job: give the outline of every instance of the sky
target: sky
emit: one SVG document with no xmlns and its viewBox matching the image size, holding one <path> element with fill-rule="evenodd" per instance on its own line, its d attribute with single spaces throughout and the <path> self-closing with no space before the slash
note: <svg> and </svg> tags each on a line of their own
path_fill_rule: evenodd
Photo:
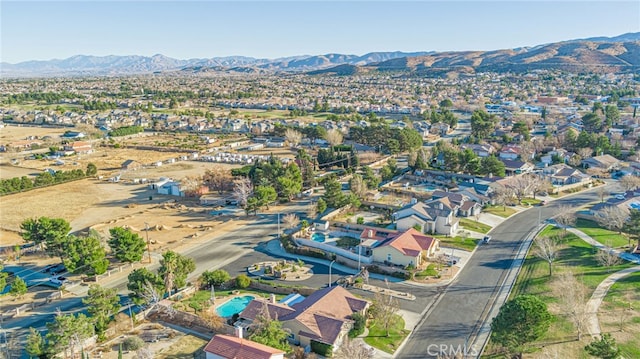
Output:
<svg viewBox="0 0 640 359">
<path fill-rule="evenodd" d="M 611 36 L 640 31 L 640 1 L 489 1 L 480 0 L 454 1 L 312 1 L 308 0 L 286 1 L 219 1 L 211 0 L 189 1 L 125 1 L 121 0 L 99 1 L 61 1 L 1 0 L 0 5 L 0 61 L 12 63 L 33 60 L 63 59 L 75 55 L 163 55 L 180 59 L 217 57 L 238 55 L 265 58 L 336 53 L 360 55 L 376 51 L 433 51 L 490 50 L 531 46 L 565 40 L 598 36 Z"/>
</svg>

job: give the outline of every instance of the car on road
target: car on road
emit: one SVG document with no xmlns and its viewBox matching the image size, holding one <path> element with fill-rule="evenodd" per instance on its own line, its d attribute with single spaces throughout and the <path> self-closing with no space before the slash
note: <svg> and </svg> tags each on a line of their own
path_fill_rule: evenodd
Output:
<svg viewBox="0 0 640 359">
<path fill-rule="evenodd" d="M 487 235 L 483 237 L 483 243 L 489 243 L 491 240 L 491 236 Z"/>
<path fill-rule="evenodd" d="M 546 202 L 548 201 L 544 200 L 540 202 L 539 205 L 542 206 L 546 205 L 548 203 Z"/>
<path fill-rule="evenodd" d="M 62 276 L 57 276 L 59 277 L 54 277 L 49 279 L 50 282 L 57 285 L 63 285 L 67 280 L 67 278 Z"/>
</svg>

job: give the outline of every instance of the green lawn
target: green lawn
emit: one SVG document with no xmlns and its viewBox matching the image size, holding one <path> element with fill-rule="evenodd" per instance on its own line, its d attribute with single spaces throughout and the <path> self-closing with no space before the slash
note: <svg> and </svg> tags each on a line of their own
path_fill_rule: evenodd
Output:
<svg viewBox="0 0 640 359">
<path fill-rule="evenodd" d="M 541 203 L 541 200 L 539 199 L 528 198 L 524 198 L 522 201 L 521 205 L 525 206 L 530 205 L 528 206 L 533 206 L 537 205 Z"/>
<path fill-rule="evenodd" d="M 536 257 L 530 252 L 524 263 L 509 298 L 524 294 L 528 294 L 537 296 L 553 308 L 558 304 L 557 294 L 560 289 L 555 281 L 560 272 L 571 271 L 587 288 L 586 297 L 590 297 L 597 286 L 612 273 L 631 266 L 628 262 L 607 269 L 599 265 L 595 257 L 597 250 L 586 243 L 572 233 L 568 233 L 563 240 L 561 249 L 558 254 L 558 258 L 553 264 L 553 276 L 549 278 L 548 263 Z M 563 342 L 576 333 L 573 326 L 566 316 L 557 315 L 546 335 L 542 338 L 541 342 Z M 539 235 L 546 236 L 561 235 L 563 229 L 547 226 Z"/>
<path fill-rule="evenodd" d="M 493 214 L 502 217 L 506 218 L 516 213 L 517 212 L 514 208 L 507 206 L 490 206 L 483 209 L 483 212 Z"/>
<path fill-rule="evenodd" d="M 411 331 L 404 329 L 405 323 L 402 317 L 396 314 L 396 321 L 393 326 L 389 330 L 389 336 L 386 336 L 386 330 L 383 328 L 378 326 L 375 320 L 372 321 L 369 330 L 368 336 L 364 338 L 365 342 L 375 348 L 391 354 L 393 354 Z"/>
<path fill-rule="evenodd" d="M 491 226 L 466 218 L 461 218 L 460 221 L 460 225 L 466 229 L 472 231 L 481 233 L 485 233 L 489 232 L 492 228 Z"/>
<path fill-rule="evenodd" d="M 614 248 L 619 248 L 628 246 L 628 240 L 625 236 L 613 231 L 601 227 L 597 222 L 589 220 L 581 219 L 576 220 L 576 228 L 580 230 L 594 239 L 600 243 L 606 245 L 610 245 Z"/>
<path fill-rule="evenodd" d="M 631 335 L 630 339 L 623 341 L 617 340 L 622 353 L 625 358 L 640 358 L 640 330 L 638 330 L 640 326 L 640 294 L 640 272 L 636 272 L 625 277 L 616 282 L 610 289 L 607 294 L 599 311 L 601 318 L 609 313 L 616 318 L 624 318 L 622 322 L 624 332 Z M 613 331 L 620 328 L 612 328 Z"/>
<path fill-rule="evenodd" d="M 438 238 L 441 246 L 465 250 L 468 251 L 473 251 L 477 245 L 479 241 L 478 239 L 470 238 L 464 238 L 459 236 L 455 237 L 449 237 L 438 235 L 433 235 L 433 237 Z"/>
</svg>

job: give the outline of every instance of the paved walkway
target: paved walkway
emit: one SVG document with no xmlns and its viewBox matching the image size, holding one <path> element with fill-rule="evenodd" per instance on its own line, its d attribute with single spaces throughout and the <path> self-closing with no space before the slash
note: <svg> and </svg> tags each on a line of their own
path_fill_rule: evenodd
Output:
<svg viewBox="0 0 640 359">
<path fill-rule="evenodd" d="M 634 267 L 628 268 L 614 273 L 601 282 L 595 290 L 586 305 L 586 311 L 590 317 L 587 320 L 588 331 L 592 336 L 596 336 L 600 334 L 600 327 L 597 314 L 600 306 L 608 291 L 615 282 L 624 277 L 632 273 L 640 271 L 640 261 L 640 257 L 626 252 L 622 252 L 618 250 L 608 248 L 583 232 L 575 228 L 569 227 L 566 230 L 576 235 L 584 241 L 600 250 L 607 250 L 621 258 L 628 261 L 639 265 Z"/>
<path fill-rule="evenodd" d="M 608 291 L 615 282 L 624 277 L 632 273 L 640 271 L 640 266 L 637 266 L 629 268 L 614 273 L 601 282 L 596 289 L 589 300 L 586 305 L 586 310 L 589 315 L 588 322 L 587 320 L 588 332 L 593 336 L 598 336 L 601 332 L 597 314 L 600 306 Z"/>
</svg>

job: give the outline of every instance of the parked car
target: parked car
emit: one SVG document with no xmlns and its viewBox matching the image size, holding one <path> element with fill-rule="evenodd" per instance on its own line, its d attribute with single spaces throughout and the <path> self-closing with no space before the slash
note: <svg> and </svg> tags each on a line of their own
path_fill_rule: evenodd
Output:
<svg viewBox="0 0 640 359">
<path fill-rule="evenodd" d="M 67 271 L 66 267 L 62 264 L 60 264 L 54 268 L 53 267 L 50 271 L 51 275 L 55 275 L 54 276 L 59 274 L 64 273 Z"/>
<path fill-rule="evenodd" d="M 548 203 L 546 202 L 548 201 L 545 200 L 541 201 L 539 205 L 542 206 L 546 205 Z"/>
<path fill-rule="evenodd" d="M 484 243 L 489 243 L 491 239 L 491 236 L 487 235 L 485 237 L 484 235 L 483 242 Z"/>
<path fill-rule="evenodd" d="M 49 279 L 50 282 L 57 285 L 63 285 L 67 280 L 67 278 L 62 276 L 57 276 L 59 277 L 54 277 Z"/>
</svg>

